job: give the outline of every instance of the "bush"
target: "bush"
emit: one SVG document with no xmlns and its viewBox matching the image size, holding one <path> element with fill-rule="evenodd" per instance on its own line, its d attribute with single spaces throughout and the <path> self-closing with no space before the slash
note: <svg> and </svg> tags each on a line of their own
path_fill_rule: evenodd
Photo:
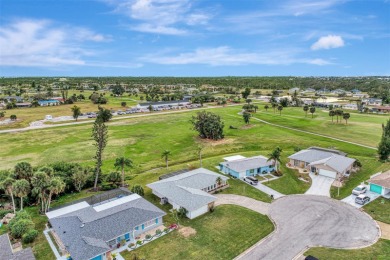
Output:
<svg viewBox="0 0 390 260">
<path fill-rule="evenodd" d="M 22 239 L 23 243 L 29 243 L 33 242 L 38 235 L 38 231 L 34 229 L 32 229 L 28 230 L 24 235 L 23 233 Z"/>
<path fill-rule="evenodd" d="M 164 228 L 164 232 L 167 233 L 169 232 L 169 229 L 168 228 Z"/>
<path fill-rule="evenodd" d="M 9 227 L 11 234 L 14 238 L 20 238 L 28 231 L 34 228 L 34 223 L 29 219 L 21 219 L 13 221 L 15 220 L 10 221 Z"/>
<path fill-rule="evenodd" d="M 17 116 L 15 115 L 11 115 L 10 118 L 12 121 L 16 121 L 17 120 Z"/>
<path fill-rule="evenodd" d="M 159 229 L 158 229 L 155 231 L 156 235 L 161 235 L 162 231 Z"/>
<path fill-rule="evenodd" d="M 147 240 L 151 239 L 151 235 L 149 234 L 148 233 L 145 237 L 146 241 Z"/>
<path fill-rule="evenodd" d="M 121 102 L 121 106 L 124 107 L 128 106 L 127 105 L 127 103 L 125 102 Z"/>
</svg>

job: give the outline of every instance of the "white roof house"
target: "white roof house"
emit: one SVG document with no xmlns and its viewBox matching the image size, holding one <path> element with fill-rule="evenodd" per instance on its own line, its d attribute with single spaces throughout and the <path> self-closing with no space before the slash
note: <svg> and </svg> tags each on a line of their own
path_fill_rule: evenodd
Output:
<svg viewBox="0 0 390 260">
<path fill-rule="evenodd" d="M 221 178 L 222 182 L 221 187 L 225 185 L 228 178 L 224 176 L 203 168 L 192 170 L 152 183 L 146 185 L 151 188 L 154 194 L 172 205 L 174 209 L 184 208 L 188 211 L 187 216 L 191 219 L 205 213 L 209 210 L 208 206 L 216 200 L 216 197 L 208 193 L 218 189 L 217 178 Z"/>
</svg>

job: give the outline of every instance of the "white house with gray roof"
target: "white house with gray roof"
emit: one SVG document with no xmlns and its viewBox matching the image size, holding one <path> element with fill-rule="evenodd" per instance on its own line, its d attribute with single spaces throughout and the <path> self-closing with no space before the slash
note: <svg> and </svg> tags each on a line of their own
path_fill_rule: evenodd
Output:
<svg viewBox="0 0 390 260">
<path fill-rule="evenodd" d="M 161 199 L 162 203 L 168 203 L 172 205 L 174 209 L 186 208 L 187 212 L 187 217 L 191 219 L 206 213 L 216 200 L 216 197 L 210 194 L 216 190 L 227 187 L 227 183 L 228 177 L 219 174 L 203 168 L 193 170 L 184 172 L 168 178 L 165 178 L 159 181 L 145 185 L 151 188 L 153 193 Z M 216 180 L 220 180 L 220 183 Z"/>
<path fill-rule="evenodd" d="M 333 178 L 336 178 L 344 175 L 348 175 L 352 169 L 353 165 L 356 160 L 352 158 L 347 157 L 346 154 L 337 150 L 327 149 L 316 147 L 312 147 L 300 151 L 288 157 L 290 159 L 289 166 L 299 168 L 306 169 L 311 172 L 317 173 L 321 175 Z"/>
<path fill-rule="evenodd" d="M 235 178 L 243 178 L 246 176 L 253 176 L 261 174 L 265 174 L 274 171 L 274 161 L 267 158 L 261 155 L 248 158 L 240 155 L 235 155 L 237 156 L 232 156 L 224 158 L 224 161 L 219 164 L 220 171 L 224 173 L 232 176 Z"/>
<path fill-rule="evenodd" d="M 147 231 L 160 226 L 163 222 L 162 218 L 166 213 L 137 194 L 130 194 L 130 195 L 112 199 L 97 204 L 91 205 L 85 201 L 55 210 L 46 213 L 55 236 L 59 238 L 58 246 L 65 249 L 69 253 L 73 260 L 105 260 L 110 258 L 111 251 L 120 246 L 122 242 L 134 241 L 137 236 Z"/>
</svg>

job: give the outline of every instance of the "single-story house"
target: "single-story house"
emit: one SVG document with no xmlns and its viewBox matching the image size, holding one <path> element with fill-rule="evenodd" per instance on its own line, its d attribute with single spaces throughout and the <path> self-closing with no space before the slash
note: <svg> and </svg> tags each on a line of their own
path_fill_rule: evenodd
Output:
<svg viewBox="0 0 390 260">
<path fill-rule="evenodd" d="M 368 180 L 370 191 L 377 193 L 387 198 L 390 198 L 390 170 L 386 171 L 386 172 L 374 175 Z"/>
<path fill-rule="evenodd" d="M 17 103 L 22 102 L 23 102 L 23 98 L 19 96 L 6 96 L 1 99 L 6 100 L 8 101 L 6 102 L 13 102 L 13 101 Z"/>
<path fill-rule="evenodd" d="M 144 110 L 150 109 L 149 108 L 151 105 L 153 109 L 153 110 L 157 110 L 168 109 L 174 107 L 182 107 L 187 105 L 190 104 L 190 101 L 186 100 L 178 100 L 174 101 L 166 101 L 152 102 L 148 102 L 136 104 L 138 105 L 135 107 Z"/>
<path fill-rule="evenodd" d="M 29 102 L 23 102 L 21 103 L 15 103 L 16 107 L 21 108 L 26 107 L 30 107 L 31 105 L 31 103 Z"/>
<path fill-rule="evenodd" d="M 51 99 L 49 100 L 39 100 L 38 103 L 40 106 L 55 106 L 60 105 L 60 101 L 55 99 Z"/>
<path fill-rule="evenodd" d="M 382 105 L 382 99 L 378 98 L 364 98 L 366 99 L 362 99 L 362 103 L 366 104 L 367 105 L 380 105 L 378 106 Z"/>
<path fill-rule="evenodd" d="M 191 219 L 208 212 L 216 200 L 216 196 L 209 194 L 219 189 L 227 187 L 227 183 L 228 177 L 219 174 L 203 168 L 199 168 L 191 171 L 181 171 L 176 174 L 170 174 L 170 177 L 162 179 L 153 183 L 147 184 L 148 187 L 152 189 L 152 193 L 161 199 L 162 204 L 168 203 L 172 205 L 173 209 L 178 209 L 183 208 L 187 210 L 187 217 Z"/>
<path fill-rule="evenodd" d="M 372 107 L 371 110 L 372 112 L 385 113 L 390 113 L 390 106 L 374 106 L 376 107 Z"/>
<path fill-rule="evenodd" d="M 311 172 L 321 175 L 333 178 L 341 177 L 341 176 L 349 174 L 353 167 L 353 165 L 356 160 L 352 158 L 347 157 L 347 154 L 337 150 L 320 148 L 318 147 L 312 147 L 300 151 L 288 157 L 290 159 L 289 166 L 305 169 Z"/>
<path fill-rule="evenodd" d="M 224 173 L 232 176 L 236 178 L 242 178 L 246 176 L 253 176 L 264 173 L 268 173 L 274 171 L 274 164 L 273 160 L 268 161 L 268 158 L 261 156 L 262 155 L 248 158 L 239 155 L 237 156 L 228 157 L 224 158 L 225 161 L 219 164 L 220 171 Z"/>
<path fill-rule="evenodd" d="M 117 248 L 121 243 L 130 241 L 136 241 L 136 237 L 143 233 L 155 228 L 161 226 L 163 222 L 162 218 L 166 213 L 137 194 L 130 194 L 126 196 L 120 196 L 91 205 L 86 201 L 84 201 L 71 205 L 46 213 L 53 232 L 53 236 L 58 238 L 57 243 L 60 248 L 69 253 L 73 260 L 105 260 L 110 258 L 111 251 Z"/>
<path fill-rule="evenodd" d="M 14 252 L 12 248 L 10 240 L 8 234 L 2 234 L 4 235 L 0 235 L 0 259 L 3 260 L 35 260 L 35 258 L 31 248 L 27 248 Z"/>
</svg>

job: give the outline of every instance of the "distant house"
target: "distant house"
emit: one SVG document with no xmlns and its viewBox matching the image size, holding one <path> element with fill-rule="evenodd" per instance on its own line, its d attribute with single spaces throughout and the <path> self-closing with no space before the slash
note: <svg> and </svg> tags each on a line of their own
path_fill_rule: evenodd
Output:
<svg viewBox="0 0 390 260">
<path fill-rule="evenodd" d="M 337 150 L 327 149 L 316 147 L 311 147 L 300 151 L 288 157 L 290 160 L 289 165 L 298 168 L 307 169 L 308 171 L 332 178 L 340 177 L 344 175 L 348 175 L 352 169 L 353 165 L 356 160 L 345 156 L 346 154 Z"/>
<path fill-rule="evenodd" d="M 31 105 L 31 103 L 29 102 L 24 102 L 20 103 L 15 103 L 16 107 L 21 108 L 30 107 Z"/>
<path fill-rule="evenodd" d="M 60 101 L 55 99 L 51 99 L 49 100 L 39 100 L 38 103 L 40 106 L 55 106 L 60 105 Z"/>
<path fill-rule="evenodd" d="M 8 234 L 3 234 L 5 235 L 0 235 L 0 259 L 3 260 L 35 260 L 35 258 L 31 248 L 27 248 L 17 251 L 14 252 L 12 248 L 10 240 Z"/>
<path fill-rule="evenodd" d="M 347 104 L 343 105 L 343 107 L 344 109 L 357 110 L 358 108 L 357 104 Z"/>
<path fill-rule="evenodd" d="M 149 102 L 141 103 L 136 106 L 136 108 L 143 110 L 145 110 L 149 109 L 150 105 L 153 109 L 154 110 L 163 110 L 172 108 L 183 107 L 191 103 L 190 102 L 189 100 L 180 100 L 178 101 L 165 101 L 153 102 Z"/>
<path fill-rule="evenodd" d="M 366 99 L 362 99 L 362 103 L 366 104 L 367 105 L 376 106 L 380 105 L 378 106 L 382 105 L 382 99 L 378 98 L 364 98 Z"/>
<path fill-rule="evenodd" d="M 172 205 L 173 209 L 178 209 L 183 208 L 187 210 L 187 217 L 191 219 L 195 218 L 203 214 L 207 213 L 214 204 L 216 197 L 210 194 L 211 193 L 217 190 L 227 187 L 227 182 L 228 178 L 224 176 L 203 168 L 199 168 L 191 171 L 182 171 L 171 175 L 156 182 L 148 184 L 147 187 L 151 188 L 153 194 L 160 198 L 163 204 L 168 203 Z M 219 178 L 220 183 L 217 182 Z"/>
<path fill-rule="evenodd" d="M 273 161 L 268 161 L 268 158 L 260 155 L 254 157 L 246 158 L 242 156 L 228 157 L 224 158 L 225 161 L 219 164 L 220 170 L 224 173 L 232 176 L 236 178 L 242 178 L 246 176 L 253 176 L 274 171 Z"/>
<path fill-rule="evenodd" d="M 136 237 L 150 230 L 161 226 L 163 222 L 162 217 L 167 214 L 137 194 L 129 194 L 124 196 L 120 196 L 91 205 L 86 201 L 84 201 L 71 205 L 46 213 L 54 235 L 57 239 L 58 246 L 68 252 L 73 260 L 101 260 L 110 259 L 112 250 L 116 249 L 123 242 L 136 242 Z"/>
<path fill-rule="evenodd" d="M 357 89 L 354 89 L 350 91 L 354 94 L 360 94 L 361 92 L 361 91 Z"/>
<path fill-rule="evenodd" d="M 311 93 L 317 92 L 316 91 L 316 90 L 312 88 L 307 88 L 307 90 L 306 88 L 304 92 Z"/>
<path fill-rule="evenodd" d="M 370 191 L 377 193 L 383 196 L 383 197 L 390 198 L 390 170 L 389 170 L 386 172 L 374 175 L 368 180 Z"/>
<path fill-rule="evenodd" d="M 376 106 L 371 108 L 371 112 L 382 113 L 390 113 L 390 106 Z"/>
<path fill-rule="evenodd" d="M 6 96 L 1 99 L 8 101 L 6 102 L 13 102 L 13 101 L 17 103 L 22 102 L 23 102 L 23 98 L 19 96 Z"/>
</svg>

